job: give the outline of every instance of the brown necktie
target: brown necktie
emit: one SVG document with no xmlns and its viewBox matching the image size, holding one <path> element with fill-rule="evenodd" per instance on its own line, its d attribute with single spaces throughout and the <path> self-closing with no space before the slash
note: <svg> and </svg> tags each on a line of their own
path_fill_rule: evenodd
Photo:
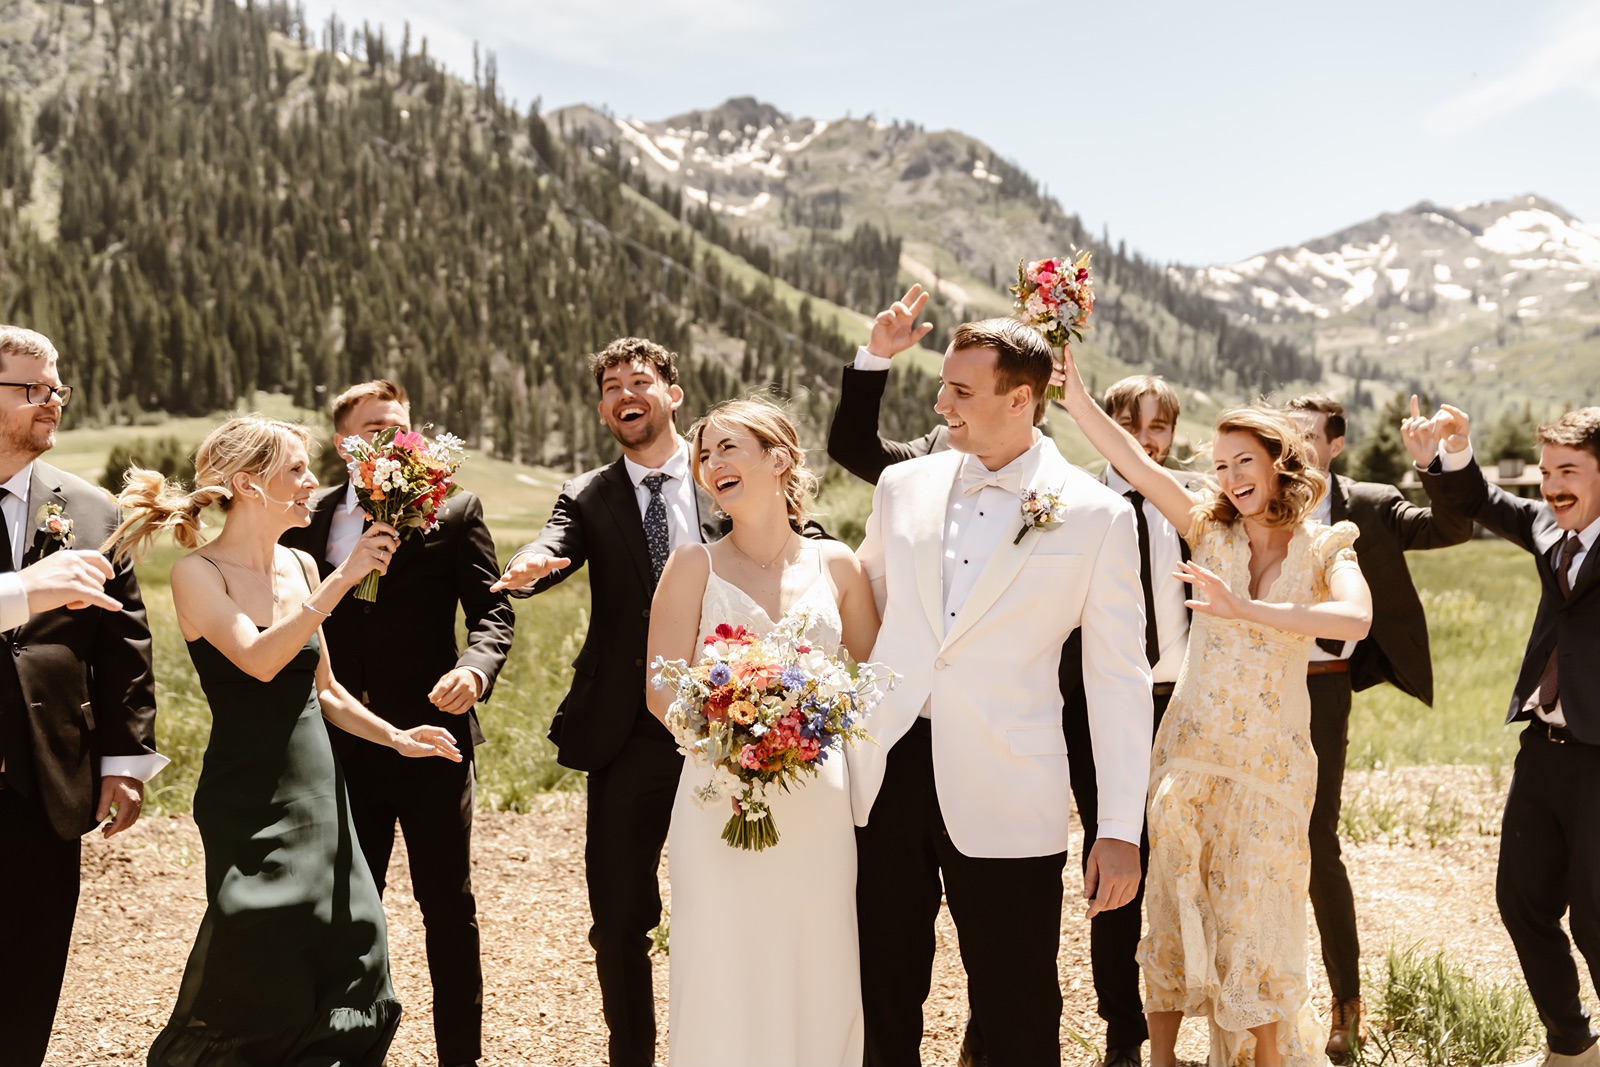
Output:
<svg viewBox="0 0 1600 1067">
<path fill-rule="evenodd" d="M 1559 645 L 1552 649 L 1539 681 L 1534 703 L 1541 708 L 1553 707 L 1559 698 L 1558 656 Z M 1570 533 L 1562 544 L 1555 567 L 1558 587 L 1564 598 L 1571 596 L 1571 582 L 1569 574 L 1572 562 L 1581 547 L 1581 542 L 1577 533 Z"/>
</svg>

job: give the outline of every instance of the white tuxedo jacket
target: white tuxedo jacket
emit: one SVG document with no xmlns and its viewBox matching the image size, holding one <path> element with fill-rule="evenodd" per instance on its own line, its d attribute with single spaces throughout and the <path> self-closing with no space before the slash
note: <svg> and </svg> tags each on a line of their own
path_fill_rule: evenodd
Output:
<svg viewBox="0 0 1600 1067">
<path fill-rule="evenodd" d="M 1048 531 L 1032 530 L 1013 546 L 1022 513 L 995 546 L 968 598 L 952 620 L 942 611 L 944 535 L 949 498 L 964 456 L 954 450 L 891 465 L 879 480 L 859 557 L 873 585 L 883 623 L 870 659 L 893 668 L 901 679 L 864 721 L 876 742 L 847 748 L 854 819 L 865 826 L 883 779 L 887 751 L 908 731 L 925 702 L 930 705 L 933 762 L 939 801 L 951 841 L 965 856 L 999 858 L 1043 856 L 1068 850 L 1070 795 L 1059 676 L 1062 645 L 1075 627 L 1083 629 L 1083 674 L 1099 792 L 1099 834 L 1137 843 L 1142 828 L 1149 771 L 1153 714 L 1150 671 L 1144 656 L 1144 615 L 1135 519 L 1129 503 L 1068 462 L 1048 439 L 1028 488 L 1061 494 L 1071 509 L 1064 524 Z"/>
</svg>

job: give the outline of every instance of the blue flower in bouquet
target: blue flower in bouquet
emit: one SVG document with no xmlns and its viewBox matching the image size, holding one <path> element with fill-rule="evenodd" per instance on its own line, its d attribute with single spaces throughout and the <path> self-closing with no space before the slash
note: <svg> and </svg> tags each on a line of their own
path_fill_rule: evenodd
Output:
<svg viewBox="0 0 1600 1067">
<path fill-rule="evenodd" d="M 817 738 L 823 735 L 825 731 L 825 719 L 821 714 L 813 713 L 805 721 L 800 728 L 801 736 L 809 738 Z"/>
<path fill-rule="evenodd" d="M 808 674 L 797 666 L 791 664 L 782 671 L 780 682 L 785 690 L 795 690 L 803 688 L 809 680 Z"/>
<path fill-rule="evenodd" d="M 712 667 L 708 676 L 708 681 L 714 686 L 720 686 L 725 684 L 731 679 L 731 672 L 728 666 L 724 663 L 719 662 Z"/>
</svg>

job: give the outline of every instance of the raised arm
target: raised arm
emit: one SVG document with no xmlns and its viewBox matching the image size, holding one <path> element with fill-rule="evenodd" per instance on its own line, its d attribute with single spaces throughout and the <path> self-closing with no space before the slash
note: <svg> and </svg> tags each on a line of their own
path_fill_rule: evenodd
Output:
<svg viewBox="0 0 1600 1067">
<path fill-rule="evenodd" d="M 1157 464 L 1145 452 L 1135 438 L 1106 413 L 1087 391 L 1069 348 L 1064 351 L 1063 368 L 1065 397 L 1061 404 L 1091 443 L 1120 475 L 1158 509 L 1182 536 L 1190 530 L 1192 509 L 1200 499 L 1186 488 L 1175 473 Z"/>
<path fill-rule="evenodd" d="M 669 687 L 655 688 L 651 666 L 659 656 L 667 661 L 682 660 L 692 665 L 698 657 L 697 641 L 700 624 L 700 610 L 710 569 L 707 551 L 702 545 L 683 545 L 669 556 L 657 585 L 651 607 L 646 656 L 647 674 L 645 693 L 649 711 L 664 723 L 666 714 L 676 695 Z"/>
<path fill-rule="evenodd" d="M 1458 515 L 1464 521 L 1476 520 L 1495 534 L 1532 552 L 1539 552 L 1535 532 L 1551 520 L 1544 502 L 1520 498 L 1489 483 L 1474 459 L 1470 442 L 1470 416 L 1460 409 L 1443 404 L 1436 414 L 1426 419 L 1415 413 L 1402 423 L 1402 434 L 1409 452 L 1423 470 L 1421 481 L 1437 513 Z"/>
<path fill-rule="evenodd" d="M 1180 563 L 1175 576 L 1192 584 L 1192 593 L 1187 605 L 1193 610 L 1225 618 L 1238 619 L 1308 636 L 1343 641 L 1359 641 L 1368 635 L 1372 618 L 1371 593 L 1358 565 L 1352 560 L 1335 562 L 1328 575 L 1330 600 L 1316 604 L 1300 604 L 1263 601 L 1237 596 L 1217 575 L 1190 560 Z"/>
<path fill-rule="evenodd" d="M 839 402 L 830 425 L 827 446 L 828 456 L 856 476 L 875 484 L 886 466 L 930 453 L 936 433 L 905 442 L 886 439 L 879 432 L 881 400 L 888 381 L 888 363 L 896 354 L 917 344 L 933 329 L 932 324 L 915 322 L 930 297 L 914 284 L 902 298 L 875 318 L 870 338 L 864 349 L 868 357 L 883 364 L 871 370 L 855 366 L 845 367 Z"/>
</svg>

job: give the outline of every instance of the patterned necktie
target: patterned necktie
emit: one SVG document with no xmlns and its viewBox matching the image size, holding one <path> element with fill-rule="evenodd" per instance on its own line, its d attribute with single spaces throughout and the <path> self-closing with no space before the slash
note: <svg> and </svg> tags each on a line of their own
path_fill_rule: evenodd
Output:
<svg viewBox="0 0 1600 1067">
<path fill-rule="evenodd" d="M 1138 546 L 1140 555 L 1140 578 L 1143 592 L 1146 621 L 1145 633 L 1146 653 L 1149 665 L 1153 668 L 1160 658 L 1160 648 L 1153 593 L 1151 550 L 1149 523 L 1143 509 L 1144 498 L 1138 490 L 1129 490 L 1124 497 L 1132 504 L 1136 517 Z"/>
<path fill-rule="evenodd" d="M 1534 697 L 1530 699 L 1530 705 L 1546 708 L 1553 707 L 1559 699 L 1558 654 L 1559 646 L 1552 649 L 1539 681 Z M 1581 547 L 1581 542 L 1577 533 L 1570 533 L 1562 544 L 1555 569 L 1558 587 L 1564 598 L 1571 597 L 1570 569 L 1573 561 Z"/>
<path fill-rule="evenodd" d="M 0 508 L 0 573 L 15 571 L 15 565 L 13 543 L 10 536 L 10 522 L 4 518 L 3 508 Z M 10 490 L 0 486 L 0 505 L 10 496 Z"/>
<path fill-rule="evenodd" d="M 644 517 L 644 530 L 651 561 L 653 583 L 659 582 L 669 551 L 669 534 L 665 502 L 661 487 L 669 476 L 663 473 L 657 472 L 645 476 L 641 482 L 650 492 L 651 496 Z"/>
</svg>

